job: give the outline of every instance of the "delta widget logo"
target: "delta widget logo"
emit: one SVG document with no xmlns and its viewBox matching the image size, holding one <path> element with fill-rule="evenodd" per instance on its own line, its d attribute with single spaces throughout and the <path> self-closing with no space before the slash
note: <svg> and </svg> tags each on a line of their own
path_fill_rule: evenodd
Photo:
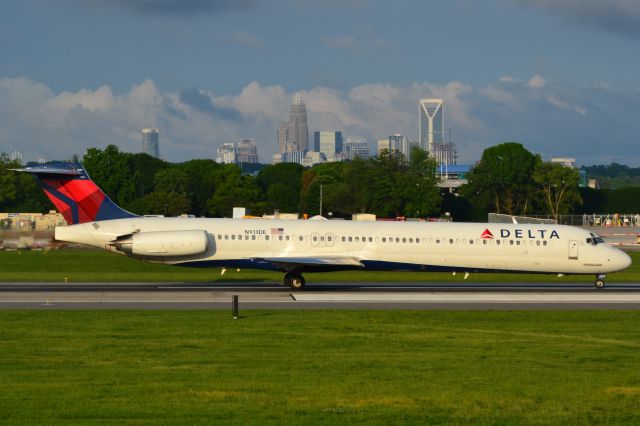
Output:
<svg viewBox="0 0 640 426">
<path fill-rule="evenodd" d="M 492 233 L 487 229 L 485 229 L 481 234 L 480 238 L 483 239 L 493 239 L 494 237 Z"/>
</svg>

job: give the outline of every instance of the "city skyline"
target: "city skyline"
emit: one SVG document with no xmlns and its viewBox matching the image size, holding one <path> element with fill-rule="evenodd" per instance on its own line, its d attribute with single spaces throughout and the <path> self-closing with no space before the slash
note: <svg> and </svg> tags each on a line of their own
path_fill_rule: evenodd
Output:
<svg viewBox="0 0 640 426">
<path fill-rule="evenodd" d="M 415 106 L 419 99 L 442 98 L 446 106 L 446 124 L 453 124 L 461 164 L 475 161 L 486 147 L 509 140 L 519 141 L 532 151 L 547 156 L 574 156 L 579 164 L 605 164 L 614 161 L 635 166 L 640 165 L 637 147 L 640 131 L 640 82 L 637 43 L 640 38 L 640 3 L 618 0 L 605 3 L 594 0 L 490 0 L 481 4 L 462 0 L 388 3 L 377 0 L 348 0 L 344 2 L 191 0 L 78 2 L 71 0 L 56 4 L 35 0 L 7 0 L 0 18 L 0 53 L 4 59 L 0 64 L 0 152 L 21 151 L 26 159 L 81 156 L 87 148 L 116 144 L 126 151 L 140 152 L 140 128 L 161 128 L 163 157 L 173 162 L 196 158 L 215 158 L 217 146 L 225 141 L 254 138 L 263 161 L 279 150 L 273 139 L 297 92 L 305 99 L 310 131 L 330 129 L 364 137 L 371 142 L 396 132 L 418 141 Z M 435 34 L 447 34 L 435 43 L 424 43 Z M 421 21 L 426 12 L 435 17 L 427 26 Z"/>
</svg>

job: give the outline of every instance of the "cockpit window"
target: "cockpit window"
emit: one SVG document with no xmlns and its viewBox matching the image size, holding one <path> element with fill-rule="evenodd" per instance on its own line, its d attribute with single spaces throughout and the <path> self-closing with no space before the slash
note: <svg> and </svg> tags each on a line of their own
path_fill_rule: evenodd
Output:
<svg viewBox="0 0 640 426">
<path fill-rule="evenodd" d="M 587 243 L 592 245 L 595 246 L 599 244 L 603 244 L 604 242 L 603 238 L 591 233 L 591 237 L 586 239 L 586 241 Z"/>
</svg>

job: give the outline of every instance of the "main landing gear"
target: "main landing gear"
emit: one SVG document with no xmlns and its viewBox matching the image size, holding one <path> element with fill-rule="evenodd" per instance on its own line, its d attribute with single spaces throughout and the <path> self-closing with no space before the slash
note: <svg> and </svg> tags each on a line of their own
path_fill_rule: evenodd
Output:
<svg viewBox="0 0 640 426">
<path fill-rule="evenodd" d="M 596 288 L 601 289 L 605 286 L 605 281 L 604 281 L 606 276 L 603 274 L 598 274 L 597 273 L 595 282 L 594 284 Z"/>
<path fill-rule="evenodd" d="M 284 281 L 284 285 L 288 286 L 295 290 L 299 290 L 304 288 L 306 282 L 304 278 L 301 273 L 293 272 L 289 272 L 285 274 Z"/>
</svg>

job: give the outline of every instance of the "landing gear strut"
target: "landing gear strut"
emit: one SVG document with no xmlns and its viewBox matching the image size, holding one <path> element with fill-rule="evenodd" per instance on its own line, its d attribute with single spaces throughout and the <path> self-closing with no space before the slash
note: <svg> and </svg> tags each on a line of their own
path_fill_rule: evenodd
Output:
<svg viewBox="0 0 640 426">
<path fill-rule="evenodd" d="M 595 283 L 594 283 L 596 288 L 601 289 L 605 286 L 605 280 L 604 282 L 605 276 L 604 274 L 597 274 Z"/>
<path fill-rule="evenodd" d="M 285 274 L 284 280 L 284 284 L 290 287 L 295 290 L 299 290 L 304 288 L 306 282 L 304 278 L 300 273 L 293 272 L 289 272 Z"/>
</svg>

